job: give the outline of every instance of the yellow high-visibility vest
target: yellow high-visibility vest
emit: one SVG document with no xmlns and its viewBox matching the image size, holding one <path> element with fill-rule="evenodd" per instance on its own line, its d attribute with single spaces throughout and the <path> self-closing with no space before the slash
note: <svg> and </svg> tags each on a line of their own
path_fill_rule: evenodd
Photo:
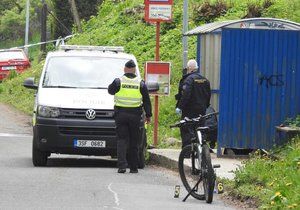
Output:
<svg viewBox="0 0 300 210">
<path fill-rule="evenodd" d="M 115 106 L 122 107 L 140 107 L 142 104 L 142 95 L 140 91 L 140 87 L 141 79 L 140 79 L 137 77 L 133 78 L 129 78 L 124 75 L 120 79 L 121 84 L 120 85 L 120 90 L 115 94 L 114 98 Z"/>
</svg>

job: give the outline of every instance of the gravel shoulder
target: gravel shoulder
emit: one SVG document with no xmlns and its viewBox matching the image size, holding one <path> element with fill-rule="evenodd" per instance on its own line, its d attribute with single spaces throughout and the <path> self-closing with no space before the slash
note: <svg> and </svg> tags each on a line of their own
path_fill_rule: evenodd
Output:
<svg viewBox="0 0 300 210">
<path fill-rule="evenodd" d="M 10 106 L 2 103 L 0 103 L 0 129 L 0 133 L 5 134 L 21 134 L 32 135 L 32 131 L 31 122 L 32 119 L 31 116 L 27 115 L 13 107 Z"/>
</svg>

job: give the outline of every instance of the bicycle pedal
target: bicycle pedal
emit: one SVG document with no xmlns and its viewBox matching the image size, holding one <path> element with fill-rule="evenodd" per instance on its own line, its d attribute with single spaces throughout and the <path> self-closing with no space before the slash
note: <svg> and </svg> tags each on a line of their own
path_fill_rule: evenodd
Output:
<svg viewBox="0 0 300 210">
<path fill-rule="evenodd" d="M 220 164 L 216 164 L 212 166 L 214 167 L 212 168 L 220 168 L 221 167 Z"/>
</svg>

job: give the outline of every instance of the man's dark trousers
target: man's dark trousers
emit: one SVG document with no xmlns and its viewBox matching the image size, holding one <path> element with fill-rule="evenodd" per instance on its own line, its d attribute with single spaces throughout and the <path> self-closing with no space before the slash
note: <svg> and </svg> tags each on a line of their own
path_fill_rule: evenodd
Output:
<svg viewBox="0 0 300 210">
<path fill-rule="evenodd" d="M 191 144 L 191 139 L 196 135 L 195 131 L 194 131 L 192 126 L 184 126 L 180 128 L 181 137 L 182 141 L 182 148 L 183 148 L 188 145 Z M 205 110 L 201 109 L 185 109 L 187 110 L 182 110 L 182 115 L 181 119 L 183 119 L 186 117 L 191 118 L 195 118 L 200 116 L 198 115 L 203 115 L 205 114 Z M 199 123 L 197 126 L 202 126 L 204 125 L 204 121 L 200 122 Z"/>
<path fill-rule="evenodd" d="M 139 113 L 132 113 L 120 110 L 116 112 L 115 116 L 117 136 L 118 140 L 117 145 L 118 167 L 119 168 L 124 169 L 129 165 L 131 169 L 137 169 L 138 163 L 138 145 L 140 134 L 140 128 L 141 114 Z M 126 158 L 127 148 L 127 144 L 129 148 L 128 151 L 128 164 Z"/>
</svg>

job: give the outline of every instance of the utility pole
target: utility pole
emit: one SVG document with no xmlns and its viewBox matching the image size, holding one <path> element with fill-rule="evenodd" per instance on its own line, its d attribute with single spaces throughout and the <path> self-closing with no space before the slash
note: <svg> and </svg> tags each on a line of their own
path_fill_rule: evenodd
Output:
<svg viewBox="0 0 300 210">
<path fill-rule="evenodd" d="M 29 17 L 30 9 L 29 11 L 30 7 L 30 0 L 27 0 L 26 9 L 26 19 L 25 34 L 25 46 L 29 45 L 28 44 L 29 34 Z M 28 57 L 28 47 L 25 47 L 25 52 L 27 55 Z"/>
<path fill-rule="evenodd" d="M 78 12 L 76 5 L 76 4 L 75 0 L 68 0 L 71 7 L 71 11 L 73 15 L 73 18 L 79 32 L 82 32 L 80 20 Z"/>
<path fill-rule="evenodd" d="M 188 30 L 188 0 L 184 0 L 183 11 L 183 34 L 185 34 Z M 188 57 L 188 40 L 187 36 L 183 36 L 183 65 L 183 69 L 186 68 Z"/>
<path fill-rule="evenodd" d="M 46 42 L 47 40 L 47 3 L 46 5 L 45 0 L 43 0 L 42 3 L 43 3 L 41 13 L 41 42 Z M 41 49 L 42 53 L 45 53 L 46 51 L 46 44 L 41 44 Z"/>
</svg>

